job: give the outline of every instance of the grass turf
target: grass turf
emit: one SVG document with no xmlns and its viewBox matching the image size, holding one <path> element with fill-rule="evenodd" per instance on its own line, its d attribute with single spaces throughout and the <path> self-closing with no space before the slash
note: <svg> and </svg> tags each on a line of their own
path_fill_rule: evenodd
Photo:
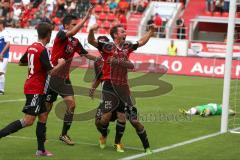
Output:
<svg viewBox="0 0 240 160">
<path fill-rule="evenodd" d="M 217 103 L 221 103 L 223 79 L 166 75 L 161 76 L 155 74 L 148 74 L 145 80 L 136 81 L 147 74 L 140 73 L 130 73 L 129 76 L 132 88 L 132 92 L 135 98 L 138 109 L 139 115 L 147 131 L 150 143 L 152 149 L 160 148 L 216 132 L 220 131 L 220 116 L 204 118 L 198 116 L 188 117 L 183 117 L 178 111 L 179 108 L 188 108 L 191 106 L 213 102 Z M 59 141 L 58 138 L 62 128 L 62 121 L 58 119 L 53 109 L 49 117 L 47 128 L 47 135 L 48 141 L 46 144 L 47 149 L 54 153 L 54 157 L 48 159 L 64 160 L 67 159 L 73 160 L 82 159 L 117 159 L 141 153 L 143 152 L 140 140 L 131 125 L 128 122 L 122 141 L 127 148 L 124 153 L 117 153 L 113 148 L 115 129 L 115 122 L 110 125 L 111 132 L 108 138 L 108 147 L 102 151 L 97 145 L 99 134 L 94 125 L 94 120 L 82 121 L 75 121 L 73 124 L 69 133 L 73 140 L 78 143 L 74 146 L 67 146 Z M 139 159 L 192 159 L 196 160 L 205 159 L 238 159 L 239 153 L 239 136 L 232 134 L 226 134 L 183 146 L 142 158 Z M 20 119 L 23 115 L 21 111 L 24 104 L 23 86 L 26 75 L 26 67 L 20 67 L 15 64 L 9 64 L 8 69 L 6 85 L 6 94 L 0 97 L 0 128 L 17 119 Z M 36 150 L 35 129 L 35 125 L 24 129 L 12 135 L 12 137 L 4 138 L 0 139 L 0 160 L 15 159 L 23 160 L 34 159 L 34 154 Z M 91 100 L 87 95 L 88 87 L 91 85 L 89 75 L 85 69 L 77 69 L 72 72 L 71 78 L 73 83 L 76 87 L 76 100 L 77 108 L 76 113 L 81 113 L 96 108 L 99 102 L 97 98 Z M 153 90 L 159 87 L 154 85 L 155 81 L 161 81 L 159 84 L 160 87 L 159 94 L 151 93 L 152 89 Z M 56 103 L 62 101 L 60 97 Z M 165 90 L 168 93 L 162 94 Z M 16 100 L 11 102 L 6 100 Z"/>
</svg>

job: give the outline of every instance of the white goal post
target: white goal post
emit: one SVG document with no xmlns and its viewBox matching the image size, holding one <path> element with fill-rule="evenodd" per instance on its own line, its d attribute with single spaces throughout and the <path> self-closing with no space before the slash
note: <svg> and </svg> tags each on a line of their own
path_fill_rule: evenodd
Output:
<svg viewBox="0 0 240 160">
<path fill-rule="evenodd" d="M 225 65 L 224 82 L 223 91 L 222 108 L 221 127 L 221 133 L 226 133 L 228 130 L 228 111 L 229 107 L 230 89 L 231 75 L 232 57 L 233 48 L 234 40 L 235 23 L 236 11 L 236 0 L 232 0 L 230 1 L 229 14 L 228 24 L 227 39 L 227 49 L 225 61 Z"/>
</svg>

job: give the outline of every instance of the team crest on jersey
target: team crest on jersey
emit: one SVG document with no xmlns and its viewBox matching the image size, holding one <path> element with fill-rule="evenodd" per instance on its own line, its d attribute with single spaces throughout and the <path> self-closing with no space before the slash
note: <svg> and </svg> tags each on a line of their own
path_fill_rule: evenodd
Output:
<svg viewBox="0 0 240 160">
<path fill-rule="evenodd" d="M 74 47 L 70 45 L 67 45 L 65 50 L 66 54 L 70 54 L 73 53 L 74 49 Z"/>
</svg>

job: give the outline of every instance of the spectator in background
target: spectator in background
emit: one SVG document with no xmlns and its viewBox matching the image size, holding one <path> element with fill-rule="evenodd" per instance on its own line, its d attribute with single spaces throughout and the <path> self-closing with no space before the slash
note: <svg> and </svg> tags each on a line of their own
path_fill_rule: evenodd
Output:
<svg viewBox="0 0 240 160">
<path fill-rule="evenodd" d="M 1 11 L 0 15 L 1 19 L 3 19 L 5 21 L 5 25 L 8 26 L 12 25 L 11 24 L 12 18 L 12 11 L 13 13 L 12 7 L 12 3 L 10 1 L 6 0 L 2 0 L 0 6 L 1 4 Z"/>
<path fill-rule="evenodd" d="M 115 11 L 118 5 L 118 2 L 117 4 L 115 0 L 110 0 L 109 5 L 108 3 L 109 8 L 112 12 L 116 12 Z"/>
<path fill-rule="evenodd" d="M 65 0 L 57 0 L 56 13 L 56 17 L 61 18 L 65 16 L 66 14 L 65 4 Z"/>
<path fill-rule="evenodd" d="M 147 22 L 146 31 L 150 30 L 149 29 L 149 26 L 153 24 L 154 22 L 153 18 L 155 17 L 153 16 L 152 14 L 150 18 Z"/>
<path fill-rule="evenodd" d="M 176 22 L 177 28 L 177 38 L 180 39 L 185 39 L 186 37 L 186 29 L 183 18 L 179 18 Z"/>
<path fill-rule="evenodd" d="M 166 19 L 166 20 L 162 22 L 162 27 L 161 25 L 160 30 L 159 37 L 161 38 L 165 38 L 166 36 L 166 28 L 168 21 L 168 19 Z"/>
<path fill-rule="evenodd" d="M 128 10 L 129 6 L 129 3 L 125 0 L 120 0 L 120 2 L 118 4 L 119 11 L 121 11 L 126 12 L 124 11 Z"/>
<path fill-rule="evenodd" d="M 98 4 L 104 4 L 105 2 L 105 0 L 98 0 Z"/>
<path fill-rule="evenodd" d="M 224 9 L 224 0 L 216 0 L 215 5 L 215 11 L 217 11 L 221 13 L 223 13 Z"/>
<path fill-rule="evenodd" d="M 12 27 L 14 27 L 18 28 L 19 26 L 19 18 L 22 12 L 22 7 L 21 3 L 15 3 L 13 6 L 13 12 L 12 23 Z"/>
<path fill-rule="evenodd" d="M 66 0 L 65 6 L 64 6 L 68 14 L 73 14 L 76 8 L 76 2 L 72 0 Z"/>
<path fill-rule="evenodd" d="M 160 36 L 160 32 L 162 25 L 162 20 L 161 16 L 157 13 L 156 12 L 154 19 L 153 18 L 154 22 L 155 27 L 156 25 L 156 30 L 158 37 Z"/>
<path fill-rule="evenodd" d="M 214 10 L 214 0 L 206 0 L 206 11 L 211 12 L 215 11 Z"/>
<path fill-rule="evenodd" d="M 171 43 L 169 47 L 168 48 L 168 55 L 171 56 L 176 56 L 177 54 L 177 48 L 175 44 L 174 45 L 174 40 L 171 40 Z"/>
<path fill-rule="evenodd" d="M 5 26 L 5 22 L 2 20 L 0 20 L 0 72 L 4 74 L 0 75 L 0 95 L 4 95 L 5 81 L 5 76 L 7 68 L 8 61 L 9 55 L 10 42 L 9 42 L 7 38 L 9 34 L 5 29 L 4 31 Z"/>
<path fill-rule="evenodd" d="M 54 0 L 46 0 L 46 17 L 48 17 L 49 19 L 52 14 L 54 10 L 54 8 L 56 5 L 56 1 Z"/>
<path fill-rule="evenodd" d="M 138 0 L 138 2 L 136 8 L 136 12 L 141 13 L 143 13 L 148 4 L 148 0 Z"/>
<path fill-rule="evenodd" d="M 230 0 L 224 0 L 224 10 L 225 12 L 229 12 L 229 8 Z"/>
</svg>

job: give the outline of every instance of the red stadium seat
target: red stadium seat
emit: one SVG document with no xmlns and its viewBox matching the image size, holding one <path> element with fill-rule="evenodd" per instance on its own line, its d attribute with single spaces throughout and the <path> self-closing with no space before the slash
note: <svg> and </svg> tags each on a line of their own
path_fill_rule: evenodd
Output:
<svg viewBox="0 0 240 160">
<path fill-rule="evenodd" d="M 223 12 L 222 16 L 224 17 L 228 17 L 229 15 L 229 13 L 227 12 Z"/>
<path fill-rule="evenodd" d="M 87 31 L 87 27 L 83 27 L 81 30 L 81 32 L 86 33 Z"/>
<path fill-rule="evenodd" d="M 100 28 L 102 25 L 102 21 L 98 20 L 97 19 L 97 23 Z"/>
<path fill-rule="evenodd" d="M 108 16 L 104 13 L 100 13 L 99 18 L 99 20 L 103 21 L 106 20 L 106 16 Z"/>
<path fill-rule="evenodd" d="M 208 11 L 205 11 L 204 14 L 206 16 L 212 16 L 212 13 Z"/>
<path fill-rule="evenodd" d="M 108 5 L 105 5 L 103 9 L 104 12 L 107 13 L 111 10 L 110 9 Z"/>
<path fill-rule="evenodd" d="M 107 34 L 107 32 L 104 28 L 100 28 L 98 31 L 99 34 Z"/>
<path fill-rule="evenodd" d="M 107 18 L 109 22 L 110 21 L 114 21 L 116 17 L 113 13 L 109 13 Z"/>
<path fill-rule="evenodd" d="M 103 24 L 103 28 L 108 29 L 112 26 L 111 25 L 109 21 L 105 21 Z"/>
<path fill-rule="evenodd" d="M 95 8 L 95 12 L 98 13 L 102 12 L 102 6 L 100 5 L 96 5 Z"/>
<path fill-rule="evenodd" d="M 214 11 L 213 16 L 219 16 L 217 17 L 221 16 L 221 13 L 219 12 L 215 12 Z"/>
</svg>

